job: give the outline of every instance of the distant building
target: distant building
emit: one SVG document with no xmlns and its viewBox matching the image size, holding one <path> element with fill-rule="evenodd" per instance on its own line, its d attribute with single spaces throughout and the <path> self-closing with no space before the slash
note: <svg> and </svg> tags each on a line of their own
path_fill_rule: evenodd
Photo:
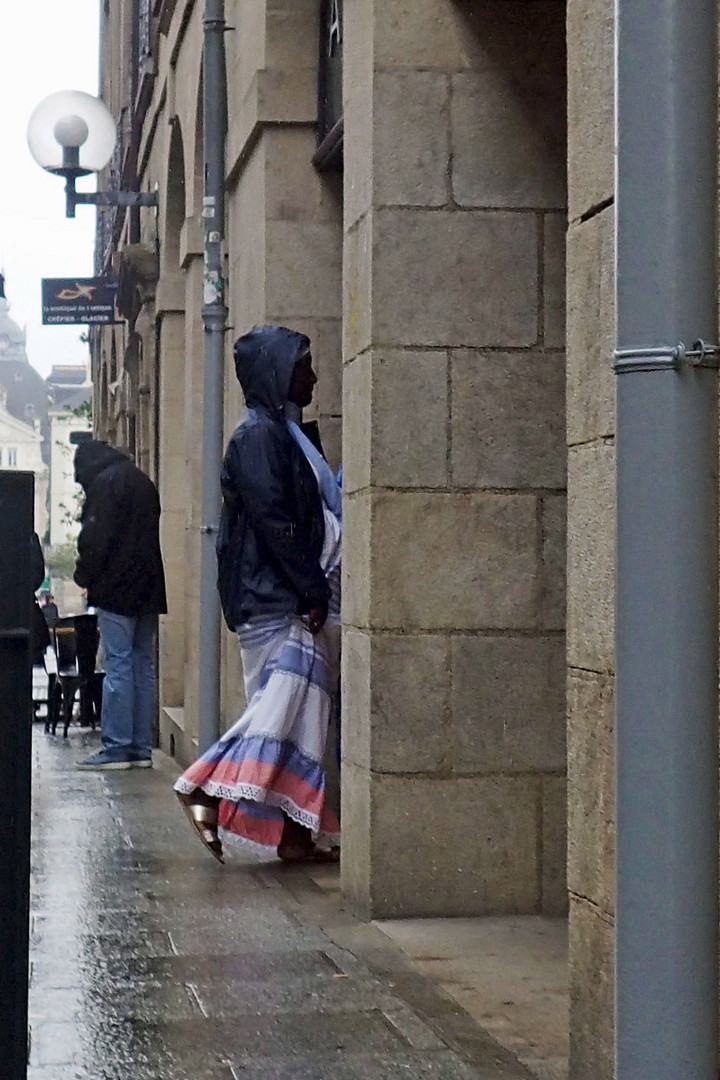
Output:
<svg viewBox="0 0 720 1080">
<path fill-rule="evenodd" d="M 36 532 L 41 538 L 46 534 L 48 519 L 47 504 L 48 482 L 48 468 L 43 459 L 43 437 L 39 429 L 39 422 L 29 423 L 18 419 L 9 412 L 5 403 L 5 390 L 0 386 L 0 468 L 34 472 L 35 478 L 34 518 Z"/>
<path fill-rule="evenodd" d="M 5 279 L 4 274 L 0 273 L 0 358 L 4 361 L 13 361 L 27 364 L 28 360 L 26 350 L 26 331 L 21 329 L 9 316 L 9 305 L 5 293 Z"/>
<path fill-rule="evenodd" d="M 10 306 L 5 295 L 5 276 L 0 272 L 0 384 L 6 392 L 6 408 L 11 415 L 22 421 L 38 420 L 43 429 L 47 422 L 48 393 L 45 381 L 29 362 L 26 350 L 26 333 L 9 315 Z"/>
<path fill-rule="evenodd" d="M 51 547 L 73 542 L 78 534 L 81 488 L 75 483 L 73 463 L 76 443 L 92 434 L 91 407 L 91 386 L 86 365 L 55 365 L 46 381 L 50 397 L 49 416 L 50 438 L 50 484 L 49 513 L 50 519 L 49 540 Z"/>
<path fill-rule="evenodd" d="M 29 363 L 26 350 L 26 333 L 9 315 L 10 306 L 5 295 L 5 276 L 0 272 L 0 468 L 33 471 L 36 477 L 35 496 L 35 528 L 41 538 L 45 537 L 48 525 L 47 493 L 50 451 L 48 413 L 48 389 L 42 377 Z"/>
</svg>

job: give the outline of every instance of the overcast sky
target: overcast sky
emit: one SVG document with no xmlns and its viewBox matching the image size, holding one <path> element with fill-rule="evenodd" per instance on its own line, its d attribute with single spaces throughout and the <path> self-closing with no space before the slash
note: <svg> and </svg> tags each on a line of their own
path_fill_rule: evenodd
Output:
<svg viewBox="0 0 720 1080">
<path fill-rule="evenodd" d="M 50 277 L 92 276 L 95 215 L 94 207 L 78 206 L 76 219 L 65 219 L 64 180 L 44 172 L 33 160 L 27 147 L 26 132 L 29 116 L 42 98 L 57 90 L 76 89 L 98 94 L 98 14 L 101 0 L 73 0 L 65 5 L 55 0 L 0 1 L 0 268 L 4 270 L 11 317 L 28 329 L 28 360 L 45 377 L 54 363 L 85 363 L 89 352 L 79 339 L 85 327 L 43 327 L 41 321 L 41 278 Z"/>
</svg>

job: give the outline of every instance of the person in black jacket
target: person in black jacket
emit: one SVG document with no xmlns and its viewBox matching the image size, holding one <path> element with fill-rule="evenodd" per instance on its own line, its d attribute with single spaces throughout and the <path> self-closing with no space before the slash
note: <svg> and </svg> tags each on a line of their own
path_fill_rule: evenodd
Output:
<svg viewBox="0 0 720 1080">
<path fill-rule="evenodd" d="M 318 482 L 300 446 L 296 442 L 287 423 L 286 404 L 298 351 L 302 357 L 295 396 L 306 404 L 311 404 L 316 377 L 312 367 L 309 339 L 292 331 L 274 327 L 257 330 L 238 340 L 235 347 L 236 368 L 246 397 L 247 411 L 228 444 L 221 477 L 223 503 L 217 547 L 218 563 L 218 588 L 227 625 L 232 631 L 255 617 L 276 614 L 307 615 L 313 626 L 320 630 L 325 621 L 330 590 L 320 562 L 326 531 Z M 286 368 L 278 372 L 281 358 Z"/>
<path fill-rule="evenodd" d="M 41 610 L 46 623 L 48 627 L 52 627 L 57 621 L 59 617 L 59 610 L 52 594 L 46 594 L 43 598 L 41 606 Z"/>
<path fill-rule="evenodd" d="M 75 478 L 85 492 L 74 581 L 86 591 L 88 604 L 97 608 L 105 671 L 101 719 L 102 750 L 76 765 L 83 770 L 112 770 L 151 766 L 156 690 L 154 659 L 154 637 L 157 615 L 167 611 L 164 574 L 159 541 L 160 502 L 155 486 L 126 454 L 99 440 L 89 439 L 79 443 L 75 457 Z"/>
<path fill-rule="evenodd" d="M 339 658 L 339 587 L 341 540 L 341 499 L 339 486 L 317 445 L 294 419 L 311 401 L 316 380 L 308 337 L 283 327 L 258 327 L 235 342 L 235 366 L 248 406 L 227 447 L 221 477 L 223 504 L 217 545 L 219 593 L 226 622 L 239 636 L 248 707 L 234 726 L 177 780 L 175 789 L 203 844 L 222 862 L 222 837 L 274 848 L 284 862 L 337 858 L 331 849 L 339 837 L 339 823 L 325 803 L 324 753 L 329 721 L 335 703 Z"/>
</svg>

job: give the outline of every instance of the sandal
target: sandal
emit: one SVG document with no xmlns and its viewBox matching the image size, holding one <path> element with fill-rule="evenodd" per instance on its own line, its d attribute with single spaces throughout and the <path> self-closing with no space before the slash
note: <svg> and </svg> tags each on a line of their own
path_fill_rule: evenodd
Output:
<svg viewBox="0 0 720 1080">
<path fill-rule="evenodd" d="M 177 792 L 175 792 L 185 813 L 202 843 L 218 862 L 224 864 L 221 841 L 218 836 L 218 814 L 217 807 L 202 802 L 194 801 L 192 796 Z"/>
</svg>

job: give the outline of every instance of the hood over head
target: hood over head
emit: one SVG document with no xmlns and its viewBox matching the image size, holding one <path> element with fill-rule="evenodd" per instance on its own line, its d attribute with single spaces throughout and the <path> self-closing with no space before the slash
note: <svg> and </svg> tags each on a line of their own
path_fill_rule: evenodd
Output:
<svg viewBox="0 0 720 1080">
<path fill-rule="evenodd" d="M 238 339 L 234 346 L 235 369 L 248 407 L 260 407 L 277 416 L 282 415 L 286 404 L 294 367 L 299 355 L 311 346 L 309 338 L 301 333 L 279 326 L 259 326 Z"/>
<path fill-rule="evenodd" d="M 74 460 L 75 481 L 80 484 L 86 492 L 99 473 L 111 465 L 131 460 L 128 454 L 113 447 L 104 441 L 92 439 L 86 439 L 78 443 Z"/>
</svg>

